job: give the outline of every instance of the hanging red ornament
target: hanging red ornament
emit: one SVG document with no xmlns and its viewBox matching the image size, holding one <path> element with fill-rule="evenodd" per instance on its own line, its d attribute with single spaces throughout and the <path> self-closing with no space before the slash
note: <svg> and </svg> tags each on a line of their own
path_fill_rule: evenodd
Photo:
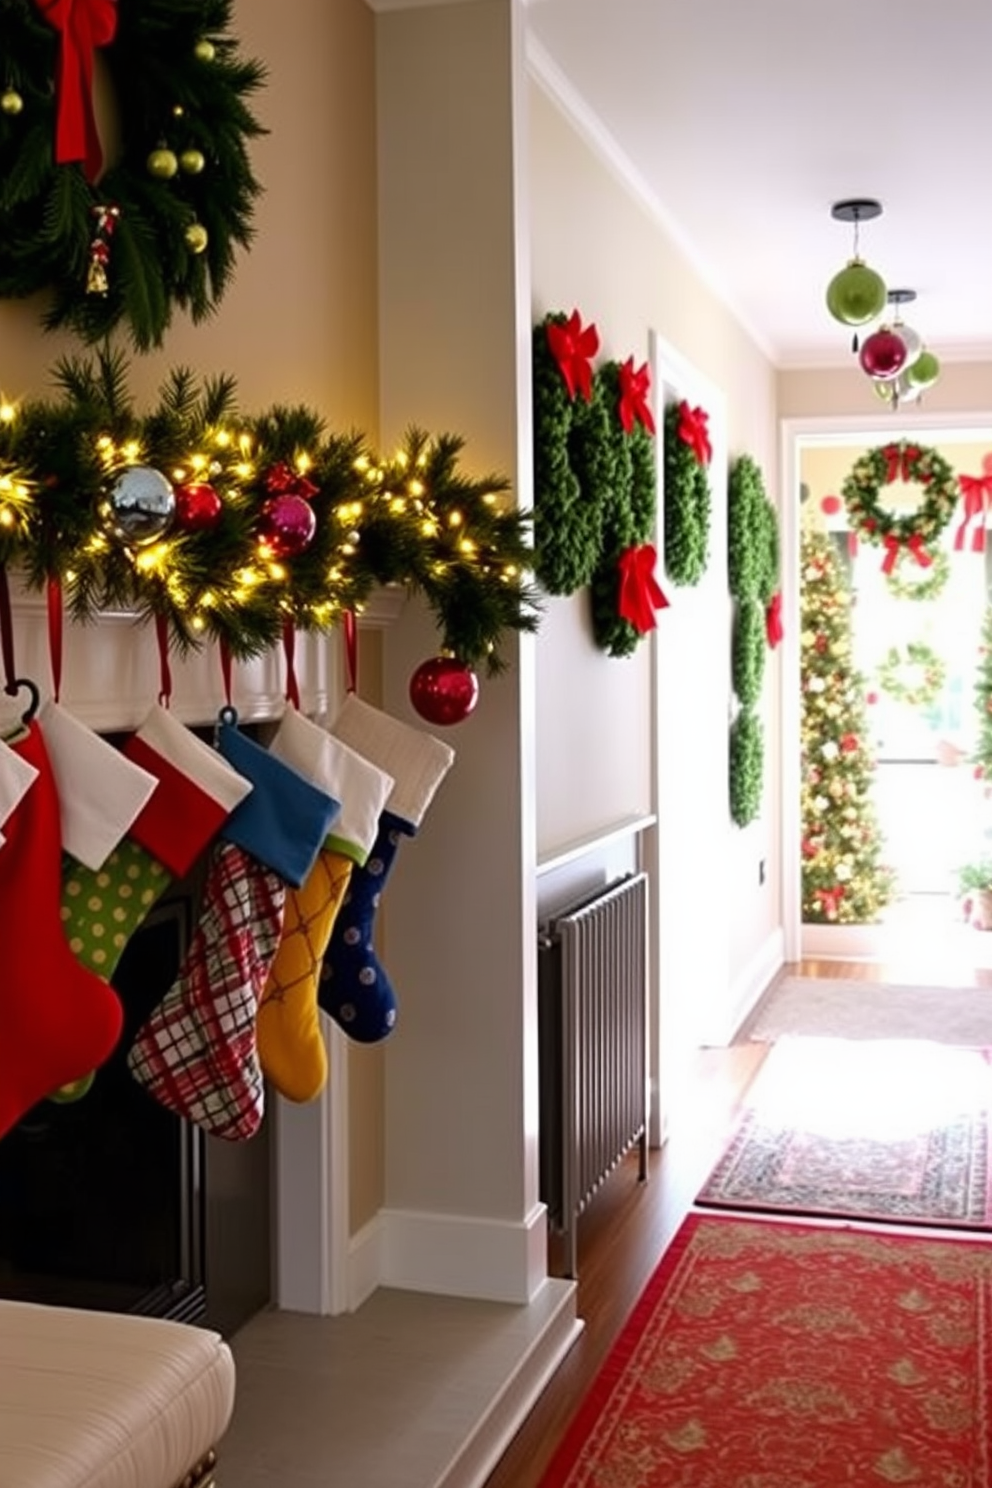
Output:
<svg viewBox="0 0 992 1488">
<path fill-rule="evenodd" d="M 299 495 L 285 494 L 272 497 L 263 504 L 257 530 L 259 540 L 269 556 L 279 558 L 296 556 L 308 547 L 316 532 L 316 516 L 308 501 Z"/>
<path fill-rule="evenodd" d="M 820 504 L 822 513 L 829 516 L 837 514 L 842 509 L 843 503 L 841 497 L 836 494 L 828 494 L 823 497 Z"/>
<path fill-rule="evenodd" d="M 871 377 L 876 379 L 887 380 L 897 376 L 906 362 L 907 354 L 906 344 L 900 336 L 887 327 L 882 327 L 866 339 L 862 345 L 859 360 L 863 370 Z"/>
<path fill-rule="evenodd" d="M 453 657 L 438 656 L 427 660 L 418 667 L 411 678 L 409 689 L 411 703 L 421 717 L 433 724 L 447 726 L 462 722 L 472 713 L 478 701 L 479 685 L 475 672 L 463 662 Z"/>
<path fill-rule="evenodd" d="M 176 500 L 175 523 L 184 532 L 208 531 L 215 527 L 222 515 L 222 499 L 209 483 L 191 482 L 177 487 L 175 492 Z"/>
<path fill-rule="evenodd" d="M 873 705 L 877 704 L 879 700 L 879 694 L 875 691 L 869 691 L 866 695 L 865 701 L 869 705 Z"/>
</svg>

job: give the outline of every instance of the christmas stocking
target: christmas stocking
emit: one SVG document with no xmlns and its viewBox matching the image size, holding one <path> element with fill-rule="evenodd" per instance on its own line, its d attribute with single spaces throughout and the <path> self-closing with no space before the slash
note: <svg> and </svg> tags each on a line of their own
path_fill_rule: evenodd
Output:
<svg viewBox="0 0 992 1488">
<path fill-rule="evenodd" d="M 133 1074 L 162 1105 L 219 1137 L 235 1140 L 253 1137 L 264 1116 L 264 1084 L 257 1051 L 256 1026 L 258 1004 L 282 933 L 287 883 L 298 886 L 309 874 L 340 804 L 272 754 L 238 732 L 234 710 L 225 710 L 218 733 L 218 750 L 254 787 L 224 826 L 211 862 L 200 919 L 178 979 L 136 1038 L 127 1060 Z"/>
<path fill-rule="evenodd" d="M 292 709 L 285 716 L 273 740 L 270 750 L 341 801 L 343 807 L 305 883 L 288 893 L 282 939 L 262 995 L 257 1024 L 258 1053 L 263 1073 L 277 1090 L 291 1101 L 306 1102 L 319 1095 L 327 1080 L 327 1056 L 320 1024 L 317 992 L 321 965 L 341 901 L 355 865 L 364 866 L 375 838 L 378 818 L 394 782 L 392 778 Z"/>
<path fill-rule="evenodd" d="M 375 915 L 401 836 L 415 834 L 436 791 L 454 760 L 454 751 L 441 741 L 376 709 L 349 694 L 330 732 L 396 781 L 379 820 L 376 839 L 366 864 L 353 870 L 348 891 L 334 925 L 321 976 L 318 1001 L 350 1037 L 361 1042 L 375 1042 L 387 1036 L 395 1024 L 397 1003 L 389 978 L 375 955 L 373 940 Z"/>
<path fill-rule="evenodd" d="M 25 764 L 38 774 L 24 799 L 6 823 L 6 842 L 0 853 L 0 935 L 3 941 L 3 972 L 0 989 L 0 1136 L 9 1129 L 36 1103 L 55 1088 L 82 1078 L 111 1055 L 122 1028 L 122 1009 L 114 991 L 76 961 L 66 941 L 59 915 L 61 849 L 58 795 L 42 732 L 36 721 L 11 746 Z"/>
<path fill-rule="evenodd" d="M 6 841 L 2 830 L 7 820 L 19 805 L 29 788 L 38 777 L 38 770 L 4 742 L 0 741 L 0 846 Z"/>
</svg>

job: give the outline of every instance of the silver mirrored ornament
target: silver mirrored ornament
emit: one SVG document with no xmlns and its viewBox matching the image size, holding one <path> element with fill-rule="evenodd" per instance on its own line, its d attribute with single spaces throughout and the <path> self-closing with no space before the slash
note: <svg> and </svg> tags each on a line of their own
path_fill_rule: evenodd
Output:
<svg viewBox="0 0 992 1488">
<path fill-rule="evenodd" d="M 157 470 L 149 466 L 134 465 L 124 469 L 111 481 L 100 507 L 100 513 L 110 533 L 120 541 L 132 546 L 141 546 L 159 539 L 169 530 L 175 514 L 176 500 L 172 484 Z"/>
</svg>

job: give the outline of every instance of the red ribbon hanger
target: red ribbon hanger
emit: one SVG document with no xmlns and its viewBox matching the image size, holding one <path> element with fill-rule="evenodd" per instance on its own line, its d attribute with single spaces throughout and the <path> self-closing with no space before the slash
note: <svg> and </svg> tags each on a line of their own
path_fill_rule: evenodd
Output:
<svg viewBox="0 0 992 1488">
<path fill-rule="evenodd" d="M 116 0 L 35 0 L 38 9 L 61 38 L 57 84 L 57 110 L 55 160 L 59 164 L 83 161 L 86 178 L 91 184 L 99 175 L 103 162 L 93 106 L 94 51 L 115 39 L 117 20 Z"/>
<path fill-rule="evenodd" d="M 712 449 L 708 429 L 708 413 L 700 407 L 692 408 L 684 399 L 678 406 L 679 421 L 678 434 L 682 441 L 691 447 L 700 465 L 708 465 L 712 458 Z"/>
<path fill-rule="evenodd" d="M 13 633 L 13 622 L 8 578 L 5 564 L 0 563 L 0 653 L 4 675 L 4 692 L 11 696 L 16 695 L 18 688 L 16 673 Z"/>
<path fill-rule="evenodd" d="M 283 645 L 286 663 L 286 700 L 292 707 L 298 711 L 300 707 L 300 696 L 295 667 L 295 626 L 292 618 L 287 618 L 283 627 Z"/>
<path fill-rule="evenodd" d="M 167 618 L 161 614 L 155 614 L 155 628 L 159 659 L 160 687 L 158 698 L 159 704 L 167 710 L 170 706 L 172 687 L 172 681 L 168 655 L 169 638 Z"/>
<path fill-rule="evenodd" d="M 357 693 L 358 658 L 357 639 L 357 624 L 355 612 L 351 610 L 345 610 L 343 617 L 343 629 L 345 648 L 346 670 L 346 689 L 348 693 Z"/>
<path fill-rule="evenodd" d="M 620 578 L 618 602 L 618 612 L 621 618 L 627 621 L 642 635 L 657 626 L 656 610 L 668 607 L 669 603 L 655 577 L 656 550 L 652 544 L 629 547 L 618 559 Z"/>
<path fill-rule="evenodd" d="M 955 549 L 959 551 L 965 547 L 967 529 L 974 520 L 975 527 L 972 533 L 972 550 L 979 552 L 984 551 L 987 514 L 992 507 L 992 473 L 977 477 L 959 475 L 959 484 L 962 496 L 962 520 L 956 532 L 954 544 Z"/>
<path fill-rule="evenodd" d="M 564 326 L 553 321 L 547 325 L 548 345 L 565 382 L 570 399 L 574 400 L 579 392 L 587 402 L 592 398 L 592 375 L 591 360 L 599 350 L 599 334 L 594 322 L 587 327 L 582 326 L 580 315 L 576 308 Z"/>
<path fill-rule="evenodd" d="M 650 387 L 650 368 L 646 362 L 635 372 L 632 355 L 619 368 L 620 397 L 618 411 L 622 426 L 626 433 L 632 433 L 635 421 L 639 420 L 648 433 L 652 435 L 656 433 L 654 418 L 648 402 Z"/>
<path fill-rule="evenodd" d="M 46 586 L 46 598 L 49 651 L 54 701 L 58 703 L 60 699 L 63 655 L 63 593 L 61 581 L 57 576 L 49 576 Z"/>
</svg>

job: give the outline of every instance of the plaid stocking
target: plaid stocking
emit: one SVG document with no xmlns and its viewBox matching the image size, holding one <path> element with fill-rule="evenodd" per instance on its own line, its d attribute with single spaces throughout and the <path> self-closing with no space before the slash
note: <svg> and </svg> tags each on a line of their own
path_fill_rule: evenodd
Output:
<svg viewBox="0 0 992 1488">
<path fill-rule="evenodd" d="M 286 891 L 285 881 L 232 842 L 220 842 L 213 850 L 200 919 L 181 973 L 164 1000 L 139 1033 L 127 1059 L 133 1076 L 164 1106 L 215 1135 L 234 1140 L 250 1138 L 257 1131 L 264 1113 L 264 1086 L 257 1055 L 255 1026 L 258 1002 L 281 935 Z"/>
</svg>

